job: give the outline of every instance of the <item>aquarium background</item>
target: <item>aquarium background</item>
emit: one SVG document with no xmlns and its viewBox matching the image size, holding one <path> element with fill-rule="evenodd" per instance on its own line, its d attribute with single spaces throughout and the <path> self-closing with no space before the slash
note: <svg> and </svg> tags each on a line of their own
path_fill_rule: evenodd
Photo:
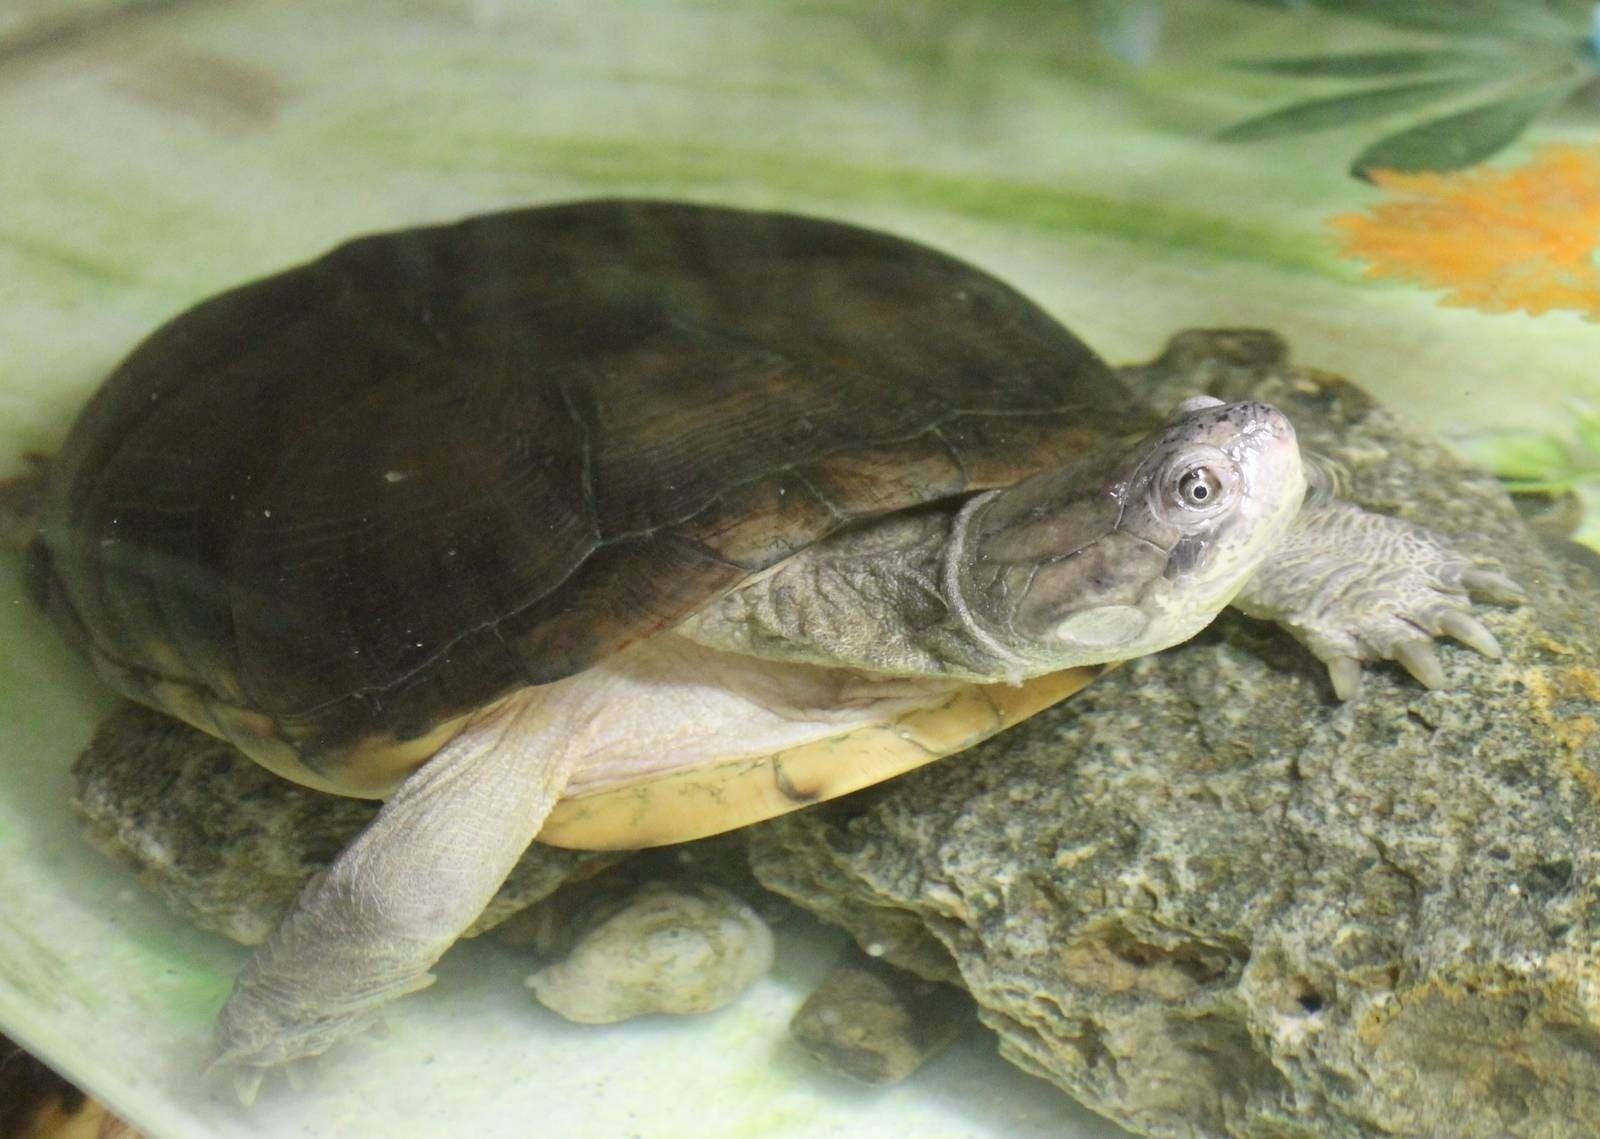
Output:
<svg viewBox="0 0 1600 1139">
<path fill-rule="evenodd" d="M 890 230 L 946 249 L 1014 283 L 1115 362 L 1145 359 L 1186 326 L 1271 327 L 1288 337 L 1297 359 L 1347 376 L 1520 484 L 1595 507 L 1577 532 L 1595 541 L 1600 500 L 1600 221 L 1584 191 L 1600 183 L 1600 98 L 1592 4 L 1531 0 L 1452 3 L 994 0 L 768 0 L 397 0 L 8 0 L 0 27 L 0 470 L 55 446 L 88 393 L 130 347 L 166 318 L 213 291 L 309 258 L 350 235 L 516 205 L 598 195 L 650 195 L 821 214 Z M 1120 1135 L 999 1059 L 978 1033 L 897 1089 L 868 1092 L 819 1073 L 785 1043 L 784 1026 L 841 941 L 826 929 L 784 930 L 777 971 L 737 1006 L 707 1018 L 597 1030 L 566 1025 L 522 997 L 525 962 L 488 943 L 457 947 L 432 990 L 393 1007 L 387 1037 L 326 1057 L 299 1095 L 271 1087 L 251 1114 L 198 1076 L 207 1028 L 244 951 L 182 926 L 75 835 L 66 769 L 112 700 L 23 600 L 14 556 L 0 585 L 0 1026 L 159 1137 L 273 1134 L 792 1136 L 916 1133 L 930 1137 Z M 1362 161 L 1374 153 L 1410 170 L 1409 180 Z"/>
</svg>

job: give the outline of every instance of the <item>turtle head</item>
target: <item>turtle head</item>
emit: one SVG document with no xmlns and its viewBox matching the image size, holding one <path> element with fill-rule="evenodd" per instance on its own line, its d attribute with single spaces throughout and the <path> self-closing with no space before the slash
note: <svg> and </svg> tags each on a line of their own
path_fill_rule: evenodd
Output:
<svg viewBox="0 0 1600 1139">
<path fill-rule="evenodd" d="M 1021 671 L 1032 672 L 1133 657 L 1183 641 L 1201 629 L 1229 602 L 1284 535 L 1306 495 L 1306 479 L 1294 430 L 1283 414 L 1263 402 L 1226 403 L 1203 395 L 1181 403 L 1167 423 L 1134 444 L 1113 447 L 1070 467 L 1047 471 L 971 504 L 948 551 L 944 580 L 964 624 L 994 655 L 1022 662 Z"/>
</svg>

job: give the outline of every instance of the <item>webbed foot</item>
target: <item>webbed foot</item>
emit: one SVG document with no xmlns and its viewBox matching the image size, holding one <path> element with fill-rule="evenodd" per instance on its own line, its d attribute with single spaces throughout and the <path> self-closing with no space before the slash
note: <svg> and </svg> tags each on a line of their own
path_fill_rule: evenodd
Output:
<svg viewBox="0 0 1600 1139">
<path fill-rule="evenodd" d="M 1278 622 L 1325 664 L 1336 696 L 1343 701 L 1354 696 L 1360 687 L 1363 661 L 1394 660 L 1430 690 L 1446 685 L 1446 678 L 1432 642 L 1446 635 L 1489 657 L 1501 656 L 1499 641 L 1472 612 L 1474 597 L 1512 605 L 1527 600 L 1524 590 L 1507 576 L 1474 563 L 1440 535 L 1405 520 L 1370 513 L 1348 503 L 1332 502 L 1307 508 L 1282 547 L 1247 586 L 1235 603 L 1245 612 Z"/>
<path fill-rule="evenodd" d="M 565 724 L 552 725 L 538 701 L 512 699 L 495 706 L 466 727 L 399 787 L 364 831 L 325 870 L 310 881 L 283 922 L 247 961 L 216 1021 L 214 1071 L 230 1072 L 240 1098 L 253 1097 L 266 1074 L 328 1050 L 341 1041 L 379 1026 L 388 1002 L 431 985 L 433 965 L 483 910 L 539 828 L 567 780 L 576 753 L 555 751 L 540 730 L 565 733 Z"/>
<path fill-rule="evenodd" d="M 397 977 L 394 965 L 403 966 L 409 954 L 376 954 L 388 960 L 368 980 L 387 973 L 379 984 L 362 984 L 356 979 L 362 966 L 350 960 L 337 961 L 346 968 L 287 973 L 282 967 L 283 957 L 293 960 L 297 955 L 281 953 L 285 940 L 292 944 L 296 933 L 291 922 L 288 930 L 282 930 L 248 962 L 219 1014 L 214 1031 L 213 1056 L 206 1073 L 228 1076 L 241 1102 L 251 1104 L 267 1075 L 281 1072 L 293 1089 L 299 1084 L 306 1063 L 347 1039 L 382 1031 L 383 1009 L 392 999 L 428 987 L 435 978 L 427 971 Z"/>
<path fill-rule="evenodd" d="M 226 1078 L 239 1103 L 246 1108 L 253 1105 L 268 1077 L 281 1073 L 291 1092 L 300 1092 L 310 1082 L 306 1072 L 316 1062 L 313 1056 L 273 1066 L 253 1066 L 234 1063 L 219 1057 L 208 1064 L 203 1078 Z"/>
</svg>

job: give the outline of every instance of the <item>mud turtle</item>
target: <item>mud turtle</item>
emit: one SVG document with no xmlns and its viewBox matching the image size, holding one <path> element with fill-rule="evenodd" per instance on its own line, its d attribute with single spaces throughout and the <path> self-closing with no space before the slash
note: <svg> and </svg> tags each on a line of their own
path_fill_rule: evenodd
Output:
<svg viewBox="0 0 1600 1139">
<path fill-rule="evenodd" d="M 318 1052 L 371 1020 L 385 1000 L 418 988 L 535 835 L 567 845 L 635 846 L 695 837 L 831 796 L 960 749 L 1075 690 L 1101 665 L 1185 640 L 1230 602 L 1282 622 L 1327 663 L 1341 695 L 1354 689 L 1361 660 L 1393 656 L 1429 685 L 1443 681 L 1428 640 L 1444 632 L 1492 654 L 1495 640 L 1468 612 L 1470 590 L 1515 596 L 1504 577 L 1473 568 L 1426 531 L 1331 500 L 1311 499 L 1292 427 L 1273 407 L 1197 397 L 1155 416 L 1073 335 L 1005 284 L 945 254 L 878 232 L 795 216 L 643 201 L 596 201 L 500 214 L 351 241 L 314 262 L 227 292 L 180 315 L 131 353 L 84 410 L 57 460 L 28 560 L 31 591 L 115 689 L 217 735 L 285 777 L 331 792 L 388 799 L 377 819 L 312 885 L 243 971 L 217 1025 L 222 1059 L 256 1069 Z"/>
</svg>

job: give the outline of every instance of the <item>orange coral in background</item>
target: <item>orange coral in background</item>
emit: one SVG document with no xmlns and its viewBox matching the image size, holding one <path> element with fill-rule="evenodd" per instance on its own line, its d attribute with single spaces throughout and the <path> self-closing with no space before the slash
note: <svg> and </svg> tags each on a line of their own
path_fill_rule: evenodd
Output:
<svg viewBox="0 0 1600 1139">
<path fill-rule="evenodd" d="M 1600 149 L 1560 145 L 1542 148 L 1528 165 L 1509 170 L 1479 168 L 1456 172 L 1408 174 L 1377 170 L 1370 177 L 1380 188 L 1405 198 L 1375 206 L 1370 213 L 1337 216 L 1331 222 L 1342 233 L 1342 253 L 1369 262 L 1367 276 L 1400 278 L 1451 290 L 1441 303 L 1474 307 L 1491 312 L 1525 311 L 1537 315 L 1554 309 L 1575 310 L 1600 321 L 1600 266 L 1595 257 L 1600 244 Z"/>
</svg>

